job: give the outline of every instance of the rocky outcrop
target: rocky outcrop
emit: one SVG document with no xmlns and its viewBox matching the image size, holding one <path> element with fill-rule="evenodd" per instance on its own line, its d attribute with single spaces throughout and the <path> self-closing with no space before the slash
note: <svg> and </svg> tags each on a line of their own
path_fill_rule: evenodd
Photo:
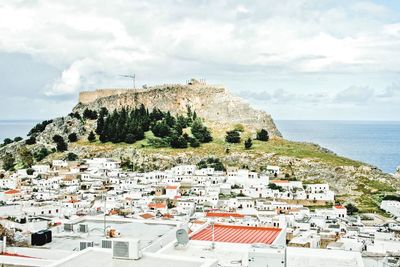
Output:
<svg viewBox="0 0 400 267">
<path fill-rule="evenodd" d="M 156 86 L 145 89 L 137 90 L 115 90 L 115 94 L 110 95 L 111 90 L 97 90 L 91 93 L 85 92 L 81 96 L 80 102 L 73 110 L 81 112 L 86 108 L 97 109 L 104 107 L 110 110 L 118 109 L 124 107 L 137 107 L 143 104 L 149 109 L 158 108 L 163 111 L 169 111 L 173 113 L 184 114 L 187 112 L 187 107 L 189 107 L 201 117 L 210 122 L 217 122 L 223 124 L 235 124 L 239 123 L 244 125 L 249 129 L 255 130 L 263 128 L 267 129 L 271 136 L 282 137 L 270 115 L 263 111 L 253 109 L 250 105 L 246 103 L 241 99 L 229 93 L 227 89 L 222 86 L 214 86 L 192 81 L 186 85 L 178 85 L 180 84 Z"/>
</svg>

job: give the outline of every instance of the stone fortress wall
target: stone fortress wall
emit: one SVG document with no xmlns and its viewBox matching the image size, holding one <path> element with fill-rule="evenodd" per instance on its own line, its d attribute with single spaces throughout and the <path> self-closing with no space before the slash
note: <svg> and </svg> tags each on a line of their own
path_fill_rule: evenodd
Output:
<svg viewBox="0 0 400 267">
<path fill-rule="evenodd" d="M 100 98 L 113 96 L 115 95 L 119 95 L 131 92 L 139 93 L 152 91 L 153 90 L 165 89 L 184 86 L 189 86 L 194 89 L 207 87 L 208 88 L 222 89 L 225 87 L 222 85 L 209 85 L 204 82 L 200 82 L 196 80 L 192 79 L 188 81 L 186 85 L 178 84 L 165 84 L 150 86 L 149 87 L 145 86 L 139 89 L 129 88 L 115 88 L 97 89 L 94 91 L 83 91 L 79 93 L 79 102 L 82 104 L 88 104 L 93 102 Z"/>
</svg>

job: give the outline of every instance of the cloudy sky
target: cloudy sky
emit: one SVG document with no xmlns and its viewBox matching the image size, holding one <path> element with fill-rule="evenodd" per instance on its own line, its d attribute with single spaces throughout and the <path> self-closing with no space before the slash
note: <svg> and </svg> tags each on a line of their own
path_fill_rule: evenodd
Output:
<svg viewBox="0 0 400 267">
<path fill-rule="evenodd" d="M 400 5 L 399 1 L 315 0 L 205 1 L 161 0 L 157 1 L 89 0 L 43 1 L 39 0 L 19 1 L 0 1 L 0 120 L 23 119 L 44 119 L 68 113 L 76 103 L 79 91 L 105 87 L 128 87 L 132 84 L 128 79 L 120 78 L 120 74 L 136 73 L 138 85 L 174 82 L 184 82 L 191 77 L 204 78 L 210 83 L 224 84 L 234 93 L 241 96 L 258 108 L 266 110 L 276 119 L 400 120 Z"/>
</svg>

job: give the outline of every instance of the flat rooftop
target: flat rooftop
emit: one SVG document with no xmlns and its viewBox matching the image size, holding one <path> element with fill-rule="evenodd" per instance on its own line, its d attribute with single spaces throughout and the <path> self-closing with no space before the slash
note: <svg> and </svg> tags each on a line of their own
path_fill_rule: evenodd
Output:
<svg viewBox="0 0 400 267">
<path fill-rule="evenodd" d="M 114 259 L 112 256 L 112 249 L 107 249 L 91 248 L 83 251 L 78 254 L 68 258 L 60 262 L 51 265 L 49 266 L 66 267 L 76 266 L 83 267 L 94 267 L 143 267 L 158 266 L 167 267 L 196 267 L 211 266 L 216 260 L 210 260 L 191 258 L 179 257 L 150 253 L 144 253 L 142 257 L 138 260 L 134 260 Z"/>
<path fill-rule="evenodd" d="M 60 250 L 75 251 L 79 250 L 80 245 L 80 241 L 89 241 L 94 242 L 94 246 L 97 247 L 101 246 L 101 240 L 105 239 L 104 234 L 104 223 L 100 220 L 85 220 L 76 224 L 74 232 L 61 230 L 58 233 L 56 229 L 52 229 L 53 235 L 52 242 L 40 247 L 44 248 Z M 144 222 L 133 222 L 125 221 L 127 222 L 115 221 L 107 221 L 107 227 L 115 229 L 121 234 L 120 237 L 130 239 L 139 239 L 141 242 L 141 248 L 145 248 L 151 244 L 156 240 L 163 236 L 175 228 L 175 226 L 162 224 L 147 224 Z M 89 233 L 81 233 L 77 231 L 79 224 L 87 224 L 89 229 Z"/>
</svg>

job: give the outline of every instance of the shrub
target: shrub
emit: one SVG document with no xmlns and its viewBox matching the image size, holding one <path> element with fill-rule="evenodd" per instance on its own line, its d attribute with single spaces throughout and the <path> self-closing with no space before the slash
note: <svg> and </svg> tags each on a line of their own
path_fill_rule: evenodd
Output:
<svg viewBox="0 0 400 267">
<path fill-rule="evenodd" d="M 15 137 L 14 140 L 14 142 L 18 142 L 22 140 L 23 140 L 23 138 L 18 136 L 19 137 Z"/>
<path fill-rule="evenodd" d="M 190 141 L 190 146 L 194 148 L 199 147 L 200 145 L 200 141 L 199 143 L 198 139 L 194 138 L 191 138 Z"/>
<path fill-rule="evenodd" d="M 46 120 L 42 122 L 37 124 L 32 128 L 28 134 L 28 136 L 30 136 L 36 133 L 40 133 L 44 131 L 47 125 L 53 122 L 53 120 Z"/>
<path fill-rule="evenodd" d="M 15 159 L 13 155 L 9 153 L 7 153 L 3 156 L 2 161 L 3 159 L 3 166 L 4 170 L 8 171 L 9 170 L 13 170 L 15 165 Z"/>
<path fill-rule="evenodd" d="M 27 172 L 28 175 L 32 175 L 34 172 L 34 171 L 32 168 L 28 168 L 26 172 Z"/>
<path fill-rule="evenodd" d="M 170 144 L 172 148 L 187 148 L 188 146 L 186 139 L 182 136 L 173 136 L 171 139 L 171 140 Z"/>
<path fill-rule="evenodd" d="M 14 141 L 9 138 L 5 138 L 3 142 L 4 145 L 7 145 L 13 143 L 13 142 Z"/>
<path fill-rule="evenodd" d="M 229 143 L 240 143 L 241 140 L 239 132 L 234 130 L 233 130 L 226 132 L 225 141 Z"/>
<path fill-rule="evenodd" d="M 42 160 L 50 154 L 48 150 L 46 148 L 42 148 L 37 152 L 33 154 L 35 155 L 33 155 L 36 161 L 40 161 Z"/>
<path fill-rule="evenodd" d="M 34 136 L 30 136 L 25 142 L 26 145 L 31 145 L 36 144 L 36 138 Z"/>
<path fill-rule="evenodd" d="M 162 122 L 156 122 L 154 126 L 153 126 L 151 130 L 156 137 L 160 137 L 162 138 L 170 135 L 171 133 L 171 129 L 165 121 L 160 121 Z"/>
<path fill-rule="evenodd" d="M 213 139 L 210 132 L 206 126 L 204 126 L 199 118 L 198 118 L 194 120 L 191 126 L 191 129 L 192 135 L 202 143 L 207 143 L 212 141 Z"/>
<path fill-rule="evenodd" d="M 77 142 L 78 140 L 77 134 L 76 133 L 72 133 L 68 135 L 68 138 L 69 142 Z"/>
<path fill-rule="evenodd" d="M 149 137 L 148 142 L 149 145 L 154 147 L 157 148 L 169 147 L 170 146 L 170 142 L 168 138 L 150 138 Z"/>
<path fill-rule="evenodd" d="M 86 108 L 83 113 L 83 117 L 86 119 L 93 120 L 97 119 L 98 116 L 97 111 L 88 109 L 89 108 Z"/>
<path fill-rule="evenodd" d="M 263 129 L 261 129 L 261 130 L 257 132 L 257 140 L 264 141 L 268 141 L 269 139 L 269 134 L 267 130 Z"/>
<path fill-rule="evenodd" d="M 345 206 L 347 210 L 347 214 L 349 215 L 353 215 L 353 213 L 357 213 L 359 210 L 356 206 L 351 203 L 349 203 L 346 205 Z"/>
<path fill-rule="evenodd" d="M 247 149 L 250 149 L 252 146 L 252 139 L 250 138 L 249 138 L 245 141 L 244 145 L 246 150 Z"/>
<path fill-rule="evenodd" d="M 79 158 L 78 157 L 75 153 L 70 152 L 70 154 L 69 152 L 66 158 L 66 160 L 71 161 L 75 161 Z"/>
<path fill-rule="evenodd" d="M 135 143 L 136 139 L 135 141 L 135 136 L 132 134 L 127 134 L 125 141 L 126 143 L 131 144 Z"/>
<path fill-rule="evenodd" d="M 53 140 L 56 144 L 57 151 L 62 152 L 68 150 L 68 146 L 66 142 L 65 142 L 63 137 L 59 135 L 54 135 L 53 138 Z"/>
<path fill-rule="evenodd" d="M 92 132 L 94 131 L 91 131 L 88 136 L 88 140 L 89 142 L 93 142 L 96 141 L 96 137 L 94 133 Z"/>
</svg>

